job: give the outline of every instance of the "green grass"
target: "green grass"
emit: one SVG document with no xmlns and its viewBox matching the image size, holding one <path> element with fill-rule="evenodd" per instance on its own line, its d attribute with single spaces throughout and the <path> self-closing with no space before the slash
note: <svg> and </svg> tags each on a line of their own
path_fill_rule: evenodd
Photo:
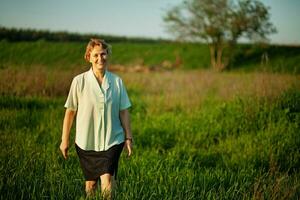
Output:
<svg viewBox="0 0 300 200">
<path fill-rule="evenodd" d="M 2 68 L 7 68 L 13 66 L 17 68 L 22 67 L 43 67 L 49 69 L 53 68 L 58 69 L 80 69 L 84 66 L 88 65 L 83 59 L 86 43 L 68 42 L 48 42 L 44 41 L 30 42 L 18 42 L 14 43 L 3 40 L 0 43 L 0 63 Z M 111 60 L 111 64 L 118 65 L 138 65 L 148 67 L 153 67 L 162 66 L 165 61 L 171 64 L 168 64 L 175 67 L 194 68 L 201 68 L 208 67 L 209 65 L 208 47 L 204 45 L 173 43 L 152 43 L 139 44 L 129 43 L 113 43 L 113 52 Z"/>
<path fill-rule="evenodd" d="M 280 48 L 273 51 L 282 62 L 286 62 L 287 71 L 281 69 L 276 72 L 289 72 L 293 74 L 261 72 L 234 72 L 217 73 L 207 70 L 180 70 L 146 73 L 128 72 L 120 74 L 126 84 L 132 104 L 131 113 L 132 126 L 135 143 L 133 158 L 127 159 L 124 151 L 120 159 L 119 182 L 116 199 L 300 199 L 300 151 L 300 88 L 299 75 L 288 66 L 294 64 L 298 66 L 297 50 L 293 50 L 294 54 L 285 49 L 287 54 L 295 55 L 285 60 L 280 54 Z M 60 153 L 59 148 L 64 111 L 63 107 L 72 77 L 81 72 L 88 69 L 82 58 L 86 44 L 77 43 L 25 42 L 13 43 L 0 41 L 0 77 L 0 132 L 1 146 L 0 159 L 0 199 L 77 199 L 84 198 L 84 180 L 74 146 L 70 146 L 70 158 L 65 162 Z M 154 67 L 166 61 L 176 64 L 176 57 L 182 68 L 188 69 L 205 67 L 209 61 L 207 47 L 190 44 L 161 44 L 153 43 L 149 44 L 114 43 L 113 48 L 113 56 L 111 62 L 116 65 Z M 263 70 L 250 55 L 245 61 L 245 65 L 241 71 Z M 70 141 L 74 141 L 74 124 Z M 261 51 L 255 50 L 258 56 Z"/>
<path fill-rule="evenodd" d="M 150 43 L 139 43 L 120 42 L 116 43 L 112 43 L 113 49 L 113 54 L 111 60 L 111 64 L 115 65 L 130 66 L 139 66 L 151 68 L 159 67 L 172 68 L 194 69 L 201 68 L 209 68 L 210 64 L 210 59 L 208 46 L 203 44 L 162 42 Z M 3 39 L 0 43 L 0 68 L 34 68 L 59 69 L 82 69 L 89 64 L 84 61 L 83 56 L 85 49 L 86 43 L 74 42 L 49 42 L 42 40 L 34 42 L 9 42 Z M 236 56 L 234 61 L 230 68 L 231 70 L 256 71 L 267 71 L 285 73 L 292 73 L 299 74 L 300 70 L 300 48 L 296 46 L 275 46 L 273 45 L 264 47 L 247 45 L 239 45 L 236 51 Z M 266 52 L 268 56 L 268 62 L 261 62 L 262 56 Z"/>
<path fill-rule="evenodd" d="M 5 68 L 14 66 L 17 68 L 29 68 L 33 66 L 36 66 L 49 69 L 53 68 L 64 69 L 68 69 L 76 66 L 81 68 L 84 63 L 83 55 L 85 51 L 85 45 L 78 43 L 58 43 L 41 41 L 33 42 L 22 42 L 12 43 L 4 41 L 1 41 L 0 46 L 0 50 L 1 52 L 0 57 L 0 61 L 2 68 Z"/>
<path fill-rule="evenodd" d="M 232 68 L 238 68 L 243 69 L 247 71 L 252 71 L 258 68 L 259 65 L 259 70 L 283 73 L 292 73 L 299 74 L 300 70 L 299 64 L 300 60 L 300 50 L 299 46 L 269 45 L 260 45 L 262 46 L 256 45 L 239 45 L 236 51 L 236 56 Z M 263 55 L 267 56 L 267 60 L 262 60 Z"/>
<path fill-rule="evenodd" d="M 300 94 L 298 89 L 291 89 L 278 96 L 271 99 L 265 98 L 249 98 L 237 97 L 227 101 L 215 100 L 209 97 L 191 111 L 177 105 L 171 110 L 161 107 L 158 113 L 152 111 L 157 105 L 148 102 L 143 98 L 145 94 L 140 90 L 129 88 L 133 106 L 131 112 L 132 126 L 135 139 L 134 156 L 128 160 L 123 152 L 120 162 L 119 177 L 119 186 L 116 199 L 281 199 L 285 197 L 289 199 L 300 199 L 299 167 L 300 153 L 299 125 L 300 117 Z M 78 199 L 84 196 L 84 181 L 74 146 L 71 147 L 69 160 L 64 161 L 58 149 L 60 142 L 62 121 L 64 113 L 63 103 L 65 99 L 60 97 L 51 98 L 41 97 L 24 97 L 2 96 L 0 100 L 1 132 L 1 177 L 0 181 L 1 199 Z M 72 138 L 74 140 L 74 128 Z"/>
</svg>

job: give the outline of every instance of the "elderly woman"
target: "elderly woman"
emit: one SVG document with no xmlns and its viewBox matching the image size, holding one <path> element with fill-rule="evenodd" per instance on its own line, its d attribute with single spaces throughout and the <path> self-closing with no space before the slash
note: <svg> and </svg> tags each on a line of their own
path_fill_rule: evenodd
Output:
<svg viewBox="0 0 300 200">
<path fill-rule="evenodd" d="M 124 145 L 128 152 L 129 157 L 132 153 L 132 136 L 128 109 L 131 105 L 124 84 L 120 78 L 107 70 L 108 61 L 108 57 L 111 53 L 111 47 L 101 39 L 91 39 L 86 48 L 85 57 L 86 61 L 90 62 L 92 66 L 89 70 L 76 76 L 72 82 L 68 97 L 65 104 L 66 109 L 63 123 L 62 138 L 60 149 L 65 159 L 67 159 L 68 154 L 70 130 L 73 122 L 74 117 L 77 113 L 76 120 L 76 130 L 75 145 L 85 179 L 85 188 L 87 195 L 93 194 L 97 183 L 100 177 L 102 194 L 106 197 L 111 197 L 112 185 L 113 179 L 117 178 L 118 162 Z"/>
</svg>

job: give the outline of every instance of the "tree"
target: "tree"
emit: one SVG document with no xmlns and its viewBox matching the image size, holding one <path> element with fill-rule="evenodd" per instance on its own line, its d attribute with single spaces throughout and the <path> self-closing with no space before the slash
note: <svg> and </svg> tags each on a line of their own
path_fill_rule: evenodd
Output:
<svg viewBox="0 0 300 200">
<path fill-rule="evenodd" d="M 257 0 L 186 0 L 183 3 L 168 10 L 164 17 L 168 30 L 172 33 L 176 35 L 178 39 L 193 41 L 205 41 L 209 45 L 211 61 L 211 66 L 218 71 L 224 70 L 228 65 L 233 56 L 233 52 L 239 38 L 243 37 L 255 41 L 267 41 L 267 35 L 276 32 L 275 28 L 269 20 L 270 16 L 269 9 L 264 4 Z M 227 58 L 223 58 L 224 50 L 225 48 L 229 48 L 230 52 Z"/>
</svg>

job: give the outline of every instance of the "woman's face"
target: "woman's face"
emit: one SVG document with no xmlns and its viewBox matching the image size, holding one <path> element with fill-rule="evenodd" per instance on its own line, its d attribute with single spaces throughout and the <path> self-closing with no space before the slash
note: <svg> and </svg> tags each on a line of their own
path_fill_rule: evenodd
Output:
<svg viewBox="0 0 300 200">
<path fill-rule="evenodd" d="M 94 67 L 99 70 L 104 70 L 106 68 L 108 55 L 106 50 L 101 48 L 100 46 L 95 46 L 92 50 L 90 54 L 90 63 L 92 63 L 93 67 Z"/>
</svg>

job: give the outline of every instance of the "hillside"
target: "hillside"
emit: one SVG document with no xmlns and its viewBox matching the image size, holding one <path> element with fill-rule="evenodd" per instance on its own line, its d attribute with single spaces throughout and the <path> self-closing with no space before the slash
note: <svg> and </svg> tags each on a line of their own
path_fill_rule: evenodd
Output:
<svg viewBox="0 0 300 200">
<path fill-rule="evenodd" d="M 111 64 L 115 66 L 134 67 L 138 67 L 154 69 L 166 69 L 181 68 L 186 69 L 209 68 L 210 64 L 209 51 L 206 44 L 196 43 L 187 43 L 171 41 L 142 38 L 132 38 L 91 34 L 81 35 L 81 34 L 61 32 L 52 33 L 47 31 L 23 30 L 10 29 L 0 28 L 0 68 L 30 68 L 41 67 L 49 69 L 57 68 L 62 69 L 79 69 L 87 65 L 83 59 L 86 44 L 90 37 L 96 37 L 103 38 L 113 45 L 113 54 L 111 60 Z M 230 70 L 261 71 L 267 71 L 299 74 L 300 70 L 300 46 L 268 45 L 239 44 L 235 54 L 234 62 L 230 66 Z"/>
</svg>

